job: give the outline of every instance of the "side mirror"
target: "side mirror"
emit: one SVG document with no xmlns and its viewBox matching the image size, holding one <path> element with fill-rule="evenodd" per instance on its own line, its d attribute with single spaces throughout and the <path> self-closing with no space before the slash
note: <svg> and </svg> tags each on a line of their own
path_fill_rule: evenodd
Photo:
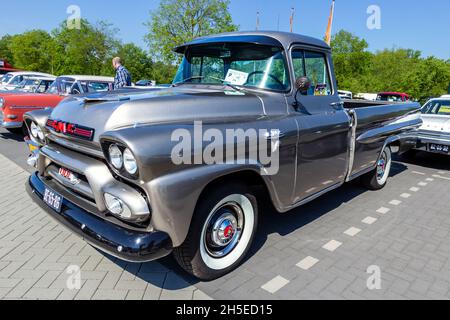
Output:
<svg viewBox="0 0 450 320">
<path fill-rule="evenodd" d="M 296 93 L 300 92 L 303 94 L 307 92 L 311 86 L 311 82 L 308 77 L 304 76 L 297 79 L 295 85 L 298 92 Z"/>
<path fill-rule="evenodd" d="M 297 78 L 296 82 L 295 83 L 296 91 L 294 95 L 294 101 L 293 106 L 297 112 L 299 108 L 299 104 L 300 104 L 297 98 L 299 92 L 303 95 L 307 94 L 308 91 L 311 86 L 311 82 L 308 77 L 304 76 Z"/>
</svg>

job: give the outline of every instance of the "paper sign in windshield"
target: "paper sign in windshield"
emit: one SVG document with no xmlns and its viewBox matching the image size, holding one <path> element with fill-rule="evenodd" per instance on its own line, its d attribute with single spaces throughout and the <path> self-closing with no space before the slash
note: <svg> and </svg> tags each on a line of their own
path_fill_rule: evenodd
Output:
<svg viewBox="0 0 450 320">
<path fill-rule="evenodd" d="M 229 70 L 226 77 L 225 82 L 236 85 L 243 85 L 247 82 L 249 74 L 247 73 L 231 69 L 229 69 Z"/>
</svg>

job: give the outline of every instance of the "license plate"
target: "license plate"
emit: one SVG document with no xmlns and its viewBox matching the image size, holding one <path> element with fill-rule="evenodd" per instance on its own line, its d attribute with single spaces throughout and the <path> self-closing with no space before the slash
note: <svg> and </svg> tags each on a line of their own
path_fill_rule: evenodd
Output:
<svg viewBox="0 0 450 320">
<path fill-rule="evenodd" d="M 61 212 L 63 197 L 54 191 L 46 187 L 45 190 L 43 200 L 48 206 L 54 210 L 59 213 Z"/>
<path fill-rule="evenodd" d="M 429 144 L 429 151 L 435 152 L 437 153 L 441 153 L 448 154 L 449 152 L 449 146 L 445 145 L 435 144 Z"/>
</svg>

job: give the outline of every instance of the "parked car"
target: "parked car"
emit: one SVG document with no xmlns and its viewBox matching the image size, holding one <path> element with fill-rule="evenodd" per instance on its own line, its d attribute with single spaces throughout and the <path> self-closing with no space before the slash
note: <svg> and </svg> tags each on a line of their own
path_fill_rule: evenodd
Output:
<svg viewBox="0 0 450 320">
<path fill-rule="evenodd" d="M 55 109 L 30 112 L 24 118 L 33 138 L 40 146 L 37 162 L 37 172 L 31 176 L 27 187 L 31 197 L 53 217 L 94 246 L 121 259 L 134 262 L 150 261 L 174 253 L 176 260 L 186 271 L 203 280 L 211 280 L 230 272 L 242 262 L 251 245 L 257 229 L 260 199 L 269 199 L 278 212 L 285 213 L 343 185 L 347 181 L 359 178 L 368 189 L 382 189 L 387 183 L 392 163 L 391 152 L 403 152 L 410 146 L 408 134 L 421 125 L 419 104 L 413 103 L 388 105 L 382 102 L 341 101 L 337 92 L 330 47 L 323 41 L 291 33 L 269 32 L 242 32 L 200 38 L 174 49 L 184 57 L 172 87 L 156 91 L 134 90 L 68 98 Z M 197 158 L 211 146 L 211 136 L 225 137 L 231 131 L 241 132 L 232 138 L 230 153 L 222 151 L 230 146 L 221 139 L 216 139 L 215 160 L 209 163 Z M 187 137 L 187 147 L 180 150 L 180 135 L 208 140 L 191 143 Z M 235 148 L 244 147 L 255 139 L 262 144 L 253 149 L 234 153 Z M 270 164 L 256 153 L 273 156 Z M 203 135 L 199 126 L 212 136 Z M 251 131 L 259 132 L 251 139 Z"/>
<path fill-rule="evenodd" d="M 26 71 L 28 72 L 11 72 L 4 75 L 1 80 L 0 85 L 0 90 L 14 90 L 25 78 L 30 77 L 44 76 L 45 77 L 53 77 L 55 76 L 49 74 L 37 72 L 30 72 Z"/>
<path fill-rule="evenodd" d="M 350 91 L 338 90 L 339 97 L 342 99 L 353 99 L 353 93 Z"/>
<path fill-rule="evenodd" d="M 405 93 L 393 92 L 381 92 L 383 93 L 379 93 L 377 97 L 377 101 L 397 102 L 406 102 L 410 101 L 410 99 L 409 95 Z"/>
<path fill-rule="evenodd" d="M 45 93 L 50 87 L 56 79 L 56 77 L 28 77 L 23 80 L 14 90 L 4 92 L 0 92 L 0 97 L 6 95 L 20 93 L 20 92 L 27 93 Z"/>
<path fill-rule="evenodd" d="M 4 75 L 11 72 L 16 72 L 21 70 L 16 69 L 4 59 L 0 59 L 0 82 L 3 75 Z"/>
<path fill-rule="evenodd" d="M 445 98 L 440 98 L 432 99 L 425 104 L 422 109 L 422 116 L 423 124 L 417 132 L 417 142 L 415 150 L 448 155 L 450 154 L 450 97 Z M 410 155 L 414 155 L 414 150 L 408 154 Z"/>
<path fill-rule="evenodd" d="M 12 132 L 19 133 L 25 129 L 23 125 L 23 115 L 29 111 L 49 108 L 53 108 L 65 98 L 69 95 L 110 91 L 113 87 L 114 79 L 110 77 L 86 76 L 62 76 L 57 78 L 48 89 L 45 93 L 32 93 L 26 94 L 20 93 L 0 95 L 0 108 L 3 114 L 2 126 Z"/>
</svg>

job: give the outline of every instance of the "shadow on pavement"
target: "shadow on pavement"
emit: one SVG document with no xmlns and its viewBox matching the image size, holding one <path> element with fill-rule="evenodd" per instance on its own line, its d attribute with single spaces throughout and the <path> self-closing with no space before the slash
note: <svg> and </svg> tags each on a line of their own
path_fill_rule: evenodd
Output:
<svg viewBox="0 0 450 320">
<path fill-rule="evenodd" d="M 13 140 L 19 142 L 23 142 L 24 140 L 24 136 L 22 135 L 10 132 L 6 131 L 8 132 L 0 132 L 0 135 L 3 139 L 8 140 Z"/>
<path fill-rule="evenodd" d="M 284 214 L 279 214 L 267 198 L 260 205 L 260 211 L 258 231 L 252 246 L 243 263 L 247 261 L 263 247 L 267 240 L 269 235 L 276 233 L 282 236 L 287 235 L 308 224 L 316 220 L 349 201 L 368 191 L 364 188 L 360 187 L 357 179 L 311 202 Z M 137 277 L 156 286 L 161 286 L 160 277 L 155 280 L 154 273 L 162 272 L 160 264 L 169 272 L 175 273 L 179 279 L 178 281 L 171 281 L 163 283 L 164 289 L 171 290 L 178 290 L 199 283 L 199 280 L 191 276 L 179 267 L 174 258 L 171 255 L 156 262 L 150 262 L 142 264 L 131 264 L 112 257 L 110 259 L 127 270 L 131 268 L 130 273 L 134 268 Z M 391 177 L 395 176 L 407 170 L 407 166 L 401 163 L 395 162 L 392 168 Z M 135 270 L 152 270 L 154 271 L 148 273 Z"/>
<path fill-rule="evenodd" d="M 439 170 L 450 170 L 450 155 L 444 155 L 418 151 L 414 154 L 407 157 L 404 156 L 399 158 L 398 159 L 406 164 L 412 164 L 427 168 Z"/>
</svg>

